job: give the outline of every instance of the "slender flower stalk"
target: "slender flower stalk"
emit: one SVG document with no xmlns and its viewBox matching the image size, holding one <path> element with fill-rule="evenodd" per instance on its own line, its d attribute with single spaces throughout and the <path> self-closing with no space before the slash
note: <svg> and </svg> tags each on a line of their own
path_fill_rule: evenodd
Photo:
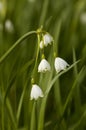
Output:
<svg viewBox="0 0 86 130">
<path fill-rule="evenodd" d="M 34 81 L 35 82 L 37 78 L 37 67 L 38 63 L 37 65 L 39 52 L 40 40 L 40 34 L 37 34 L 38 41 L 37 44 L 36 57 L 34 66 L 32 74 L 32 78 Z M 33 84 L 33 83 L 32 82 L 32 84 Z"/>
<path fill-rule="evenodd" d="M 66 61 L 59 57 L 56 57 L 55 59 L 55 63 L 54 64 L 56 72 L 59 73 L 61 71 L 67 69 L 65 68 L 69 66 L 69 65 Z"/>
</svg>

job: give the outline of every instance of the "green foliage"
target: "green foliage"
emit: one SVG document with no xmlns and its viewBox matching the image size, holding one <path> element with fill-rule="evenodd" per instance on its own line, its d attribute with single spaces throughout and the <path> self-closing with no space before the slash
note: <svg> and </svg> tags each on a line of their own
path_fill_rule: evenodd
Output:
<svg viewBox="0 0 86 130">
<path fill-rule="evenodd" d="M 23 0 L 0 0 L 0 126 L 0 130 L 57 130 L 85 130 L 86 128 L 86 80 L 86 37 L 86 1 L 84 0 Z M 38 45 L 39 39 L 39 34 L 37 29 L 43 26 L 43 30 L 49 32 L 53 36 L 54 42 L 52 45 L 46 47 L 43 52 L 39 50 Z M 36 78 L 36 83 L 40 85 L 44 93 L 44 98 L 39 99 L 35 102 L 30 100 L 31 84 L 31 79 L 34 74 L 36 72 L 35 76 Z M 70 65 L 67 69 L 63 71 L 58 74 L 56 74 L 54 67 L 54 50 L 58 56 L 66 60 Z M 51 71 L 46 73 L 37 73 L 37 67 L 41 59 L 41 54 L 44 53 L 46 58 L 51 65 Z M 35 71 L 33 70 L 35 65 Z M 3 7 L 1 4 L 3 2 Z M 11 26 L 11 28 L 8 27 Z"/>
</svg>

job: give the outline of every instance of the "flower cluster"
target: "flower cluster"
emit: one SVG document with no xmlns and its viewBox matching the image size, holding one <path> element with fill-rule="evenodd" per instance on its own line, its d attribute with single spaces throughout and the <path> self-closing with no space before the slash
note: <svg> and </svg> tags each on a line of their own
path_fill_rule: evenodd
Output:
<svg viewBox="0 0 86 130">
<path fill-rule="evenodd" d="M 54 66 L 57 73 L 59 73 L 61 71 L 66 69 L 69 65 L 66 61 L 59 57 L 55 57 Z M 49 44 L 50 46 L 53 41 L 53 38 L 52 37 L 49 33 L 45 33 L 42 37 L 41 39 L 43 40 L 40 40 L 40 44 L 39 45 L 40 49 L 44 49 L 45 46 L 46 48 Z M 31 93 L 30 98 L 31 96 L 31 101 L 33 99 L 37 100 L 39 97 L 43 97 L 44 95 L 41 89 L 37 84 L 33 84 L 32 86 Z M 38 66 L 38 72 L 43 73 L 44 73 L 51 70 L 51 67 L 49 62 L 44 58 L 43 57 Z"/>
<path fill-rule="evenodd" d="M 56 72 L 58 73 L 63 70 L 65 70 L 68 65 L 69 67 L 69 65 L 66 61 L 59 57 L 56 57 L 55 60 L 54 64 Z M 53 40 L 52 36 L 48 33 L 43 36 L 43 40 L 41 40 L 40 45 L 41 50 L 42 49 L 47 46 L 50 45 L 52 45 L 50 44 L 54 41 Z M 42 59 L 40 63 L 39 64 L 38 68 L 38 72 L 44 72 L 52 70 L 51 69 L 49 62 L 45 59 Z"/>
<path fill-rule="evenodd" d="M 48 33 L 46 33 L 43 37 L 41 41 L 40 42 L 40 49 L 44 49 L 42 48 L 49 46 L 47 45 L 52 45 L 50 44 L 54 41 L 53 40 L 52 36 Z"/>
</svg>

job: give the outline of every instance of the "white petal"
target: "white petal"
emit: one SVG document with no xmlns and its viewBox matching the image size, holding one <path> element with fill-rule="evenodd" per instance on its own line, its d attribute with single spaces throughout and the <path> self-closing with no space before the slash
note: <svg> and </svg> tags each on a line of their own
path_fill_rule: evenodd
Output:
<svg viewBox="0 0 86 130">
<path fill-rule="evenodd" d="M 32 100 L 33 99 L 37 100 L 39 97 L 43 97 L 44 96 L 42 91 L 40 87 L 37 85 L 35 84 L 32 86 L 30 98 Z"/>
<path fill-rule="evenodd" d="M 14 31 L 13 22 L 12 24 L 11 20 L 7 19 L 5 23 L 5 29 L 9 32 L 13 32 Z"/>
<path fill-rule="evenodd" d="M 65 70 L 68 65 L 69 67 L 69 65 L 66 61 L 61 58 L 57 57 L 56 59 L 55 57 L 55 65 L 54 63 L 55 67 L 55 70 L 58 72 L 62 71 L 60 70 Z"/>
<path fill-rule="evenodd" d="M 44 45 L 43 41 L 41 41 L 40 44 L 40 49 L 43 49 Z"/>
<path fill-rule="evenodd" d="M 50 65 L 46 59 L 42 59 L 38 67 L 38 72 L 43 72 L 50 71 L 51 68 Z"/>
<path fill-rule="evenodd" d="M 81 14 L 80 19 L 83 24 L 86 24 L 86 12 L 85 12 Z"/>
<path fill-rule="evenodd" d="M 53 40 L 52 36 L 51 35 L 47 33 L 48 34 L 45 34 L 43 38 L 44 42 L 44 46 L 47 46 L 49 43 L 50 45 Z"/>
</svg>

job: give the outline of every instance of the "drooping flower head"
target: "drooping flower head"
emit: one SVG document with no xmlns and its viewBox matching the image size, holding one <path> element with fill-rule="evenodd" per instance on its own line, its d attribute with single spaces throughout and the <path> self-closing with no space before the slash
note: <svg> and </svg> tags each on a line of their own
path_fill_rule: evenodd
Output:
<svg viewBox="0 0 86 130">
<path fill-rule="evenodd" d="M 38 67 L 38 72 L 43 72 L 50 71 L 51 68 L 49 63 L 46 59 L 42 59 Z"/>
<path fill-rule="evenodd" d="M 37 84 L 33 84 L 32 87 L 30 97 L 31 100 L 35 99 L 36 101 L 39 97 L 43 97 L 44 95 L 41 89 Z"/>
<path fill-rule="evenodd" d="M 48 33 L 47 33 L 43 36 L 44 46 L 47 46 L 49 43 L 51 46 L 51 43 L 53 40 L 52 36 Z"/>
<path fill-rule="evenodd" d="M 43 38 L 40 42 L 40 49 L 44 49 L 43 48 L 48 46 L 49 44 L 50 46 L 53 41 L 53 37 L 48 33 L 47 33 L 43 35 Z"/>
<path fill-rule="evenodd" d="M 58 73 L 63 70 L 65 70 L 68 65 L 69 67 L 69 64 L 64 60 L 62 58 L 56 57 L 55 59 L 55 63 L 54 64 L 56 72 Z"/>
<path fill-rule="evenodd" d="M 12 21 L 8 19 L 5 21 L 5 27 L 6 31 L 11 32 L 15 31 L 14 30 L 14 27 Z"/>
</svg>

